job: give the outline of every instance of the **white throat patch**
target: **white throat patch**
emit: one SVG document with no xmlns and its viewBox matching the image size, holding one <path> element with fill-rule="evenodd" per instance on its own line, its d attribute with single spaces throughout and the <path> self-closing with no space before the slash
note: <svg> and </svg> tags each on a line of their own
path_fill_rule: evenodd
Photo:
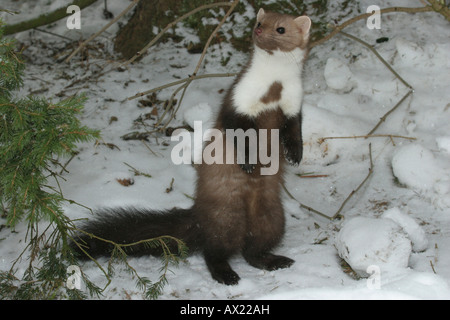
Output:
<svg viewBox="0 0 450 320">
<path fill-rule="evenodd" d="M 283 52 L 279 50 L 269 53 L 255 46 L 255 51 L 250 65 L 234 89 L 233 102 L 237 112 L 251 117 L 255 117 L 262 112 L 268 110 L 272 110 L 280 107 L 284 114 L 289 117 L 298 114 L 300 111 L 303 94 L 301 77 L 302 67 L 305 51 L 299 48 L 289 52 Z M 267 101 L 266 97 L 270 89 L 275 82 L 280 83 L 282 87 L 281 95 L 277 101 Z"/>
</svg>

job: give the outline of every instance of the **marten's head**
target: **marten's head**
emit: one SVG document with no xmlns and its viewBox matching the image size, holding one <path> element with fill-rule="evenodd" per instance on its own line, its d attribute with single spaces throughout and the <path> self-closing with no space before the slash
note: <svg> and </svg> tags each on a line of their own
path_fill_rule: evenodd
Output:
<svg viewBox="0 0 450 320">
<path fill-rule="evenodd" d="M 301 16 L 297 17 L 285 14 L 266 12 L 261 8 L 257 15 L 257 21 L 253 33 L 253 38 L 255 45 L 269 53 L 278 50 L 285 52 L 289 52 L 297 48 L 304 49 L 307 47 L 309 36 L 309 32 L 311 25 L 311 21 L 309 17 L 305 16 Z"/>
</svg>

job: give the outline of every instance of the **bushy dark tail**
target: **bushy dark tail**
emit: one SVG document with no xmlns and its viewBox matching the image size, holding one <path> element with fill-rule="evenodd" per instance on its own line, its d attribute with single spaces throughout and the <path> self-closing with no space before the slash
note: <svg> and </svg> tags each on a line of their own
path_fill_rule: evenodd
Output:
<svg viewBox="0 0 450 320">
<path fill-rule="evenodd" d="M 152 211 L 143 209 L 129 208 L 115 208 L 111 209 L 103 209 L 96 212 L 96 219 L 90 221 L 80 228 L 87 233 L 80 232 L 76 242 L 72 244 L 80 259 L 84 259 L 88 258 L 87 253 L 93 257 L 104 256 L 109 256 L 114 248 L 112 243 L 98 239 L 99 238 L 104 239 L 119 244 L 130 244 L 145 240 L 156 238 L 162 236 L 170 236 L 183 241 L 188 248 L 189 252 L 197 250 L 201 241 L 201 237 L 198 227 L 191 209 L 181 209 L 177 208 L 167 211 Z M 161 255 L 163 251 L 160 246 L 151 246 L 145 243 L 141 243 L 131 246 L 124 247 L 125 252 L 129 255 L 133 256 L 152 255 Z M 176 253 L 179 248 L 175 240 L 165 240 L 172 253 Z M 97 237 L 93 237 L 85 233 L 94 234 Z"/>
</svg>

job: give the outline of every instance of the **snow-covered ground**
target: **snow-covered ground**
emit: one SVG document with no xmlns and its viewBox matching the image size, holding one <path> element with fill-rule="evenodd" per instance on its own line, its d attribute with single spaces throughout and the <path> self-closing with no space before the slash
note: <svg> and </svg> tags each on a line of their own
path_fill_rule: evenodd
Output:
<svg viewBox="0 0 450 320">
<path fill-rule="evenodd" d="M 381 30 L 369 30 L 363 20 L 344 30 L 371 44 L 415 90 L 373 134 L 410 137 L 415 139 L 381 137 L 350 139 L 320 139 L 326 137 L 365 136 L 376 124 L 409 90 L 365 47 L 341 35 L 312 50 L 304 72 L 304 159 L 299 168 L 290 168 L 286 176 L 286 187 L 296 200 L 284 195 L 287 223 L 285 239 L 277 252 L 296 260 L 292 268 L 269 272 L 250 267 L 239 255 L 230 263 L 242 280 L 235 286 L 220 285 L 211 278 L 201 256 L 191 256 L 177 267 L 172 267 L 162 299 L 450 299 L 450 40 L 449 23 L 437 13 L 394 13 L 381 16 Z M 64 87 L 106 62 L 94 56 L 84 68 L 76 57 L 71 64 L 56 63 L 52 47 L 65 40 L 35 30 L 15 35 L 19 40 L 31 46 L 24 53 L 33 60 L 27 64 L 23 94 L 44 89 L 44 96 L 51 97 L 63 91 L 67 95 L 83 91 L 89 97 L 82 120 L 85 125 L 102 130 L 103 142 L 116 146 L 85 144 L 80 146 L 80 152 L 70 163 L 61 185 L 65 197 L 92 208 L 121 205 L 147 206 L 156 209 L 191 206 L 196 173 L 190 165 L 173 165 L 170 160 L 171 150 L 176 143 L 164 136 L 151 136 L 148 142 L 124 141 L 120 136 L 145 128 L 133 126 L 133 121 L 152 109 L 138 107 L 138 100 L 126 100 L 135 94 L 187 76 L 194 71 L 199 55 L 188 54 L 181 44 L 165 43 L 152 48 L 147 56 L 123 72 L 113 71 L 100 78 L 98 82 L 78 83 L 69 89 Z M 217 111 L 225 88 L 233 81 L 230 77 L 194 81 L 187 91 L 177 117 L 170 125 L 175 126 L 193 122 Z M 73 39 L 86 38 L 108 22 L 102 18 L 102 0 L 81 12 L 82 30 L 68 30 L 63 19 L 47 30 Z M 24 246 L 25 226 L 18 226 L 15 234 L 4 228 L 0 233 L 0 268 L 7 271 Z M 237 72 L 246 59 L 246 54 L 232 51 L 230 63 L 224 68 L 220 63 L 221 55 L 227 55 L 231 48 L 224 44 L 211 47 L 202 73 Z M 142 295 L 129 274 L 117 269 L 115 277 L 104 293 L 106 299 L 141 299 Z M 20 5 L 14 1 L 3 1 L 23 13 L 17 16 L 2 14 L 8 22 L 18 21 L 64 5 L 71 1 L 29 1 Z M 300 202 L 332 217 L 347 197 L 367 175 L 370 167 L 369 142 L 372 150 L 373 174 L 342 210 L 343 220 L 331 221 L 300 207 Z M 139 274 L 157 280 L 161 264 L 157 257 L 130 258 L 130 263 Z M 85 263 L 82 271 L 100 285 L 107 282 L 94 263 Z M 97 40 L 110 53 L 117 26 L 113 26 Z M 385 1 L 378 1 L 379 7 L 400 6 L 422 7 L 421 1 Z M 66 205 L 65 210 L 70 218 L 90 217 L 90 213 L 76 205 Z M 128 5 L 128 1 L 108 1 L 108 9 L 116 15 Z M 133 179 L 135 184 L 125 187 L 116 181 L 125 178 Z M 168 99 L 173 91 L 167 90 L 157 93 L 160 100 Z M 150 176 L 135 176 L 126 163 Z M 372 1 L 360 1 L 360 8 L 364 11 Z M 342 259 L 351 266 L 356 274 L 349 273 Z M 299 173 L 320 176 L 315 178 L 298 177 Z M 380 37 L 389 37 L 387 42 L 375 43 Z M 173 178 L 172 192 L 166 192 Z"/>
</svg>

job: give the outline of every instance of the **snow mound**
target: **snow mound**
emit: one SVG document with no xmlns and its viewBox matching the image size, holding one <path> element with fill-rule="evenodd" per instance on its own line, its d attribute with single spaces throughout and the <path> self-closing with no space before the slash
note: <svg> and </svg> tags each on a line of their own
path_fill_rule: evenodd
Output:
<svg viewBox="0 0 450 320">
<path fill-rule="evenodd" d="M 450 136 L 443 136 L 441 137 L 437 137 L 436 140 L 437 144 L 439 149 L 444 151 L 449 154 L 450 154 Z"/>
<path fill-rule="evenodd" d="M 440 171 L 435 162 L 435 157 L 431 151 L 418 144 L 410 144 L 399 149 L 394 155 L 392 160 L 393 172 L 395 176 L 399 179 L 399 182 L 413 189 L 423 191 L 432 189 L 434 184 L 440 177 Z"/>
<path fill-rule="evenodd" d="M 445 280 L 441 277 L 432 273 L 418 272 L 407 268 L 404 272 L 394 275 L 382 275 L 380 288 L 374 289 L 367 285 L 369 279 L 359 281 L 354 285 L 346 287 L 331 287 L 327 286 L 315 288 L 307 288 L 278 293 L 269 294 L 260 298 L 264 300 L 290 300 L 309 299 L 332 300 L 358 300 L 362 299 L 379 300 L 434 299 L 450 299 L 450 289 Z"/>
<path fill-rule="evenodd" d="M 407 267 L 412 249 L 410 240 L 400 225 L 390 219 L 381 219 L 362 217 L 356 217 L 347 221 L 337 236 L 336 245 L 339 256 L 346 261 L 357 274 L 363 277 L 368 277 L 368 267 L 373 266 L 377 266 L 383 271 L 395 270 L 402 269 Z"/>
<path fill-rule="evenodd" d="M 205 125 L 209 124 L 213 119 L 213 112 L 211 106 L 207 103 L 200 103 L 196 105 L 191 107 L 184 112 L 183 116 L 184 122 L 190 126 L 192 128 L 194 128 L 194 121 L 202 121 L 203 127 L 205 129 Z"/>
<path fill-rule="evenodd" d="M 409 296 L 412 299 L 439 299 L 446 300 L 450 299 L 450 290 L 448 284 L 441 276 L 428 272 L 420 272 L 409 269 L 403 273 L 395 276 L 390 279 L 388 278 L 386 282 L 381 284 L 381 292 L 402 293 Z"/>
<path fill-rule="evenodd" d="M 412 248 L 414 252 L 421 252 L 427 249 L 428 245 L 428 241 L 424 231 L 415 220 L 411 217 L 402 212 L 399 208 L 395 207 L 384 212 L 381 218 L 386 218 L 392 220 L 402 227 L 403 230 L 408 236 L 411 241 L 413 247 Z"/>
<path fill-rule="evenodd" d="M 348 66 L 344 62 L 339 59 L 335 58 L 329 58 L 327 61 L 324 72 L 324 76 L 327 84 L 332 89 L 340 91 L 349 91 L 355 87 L 356 83 L 353 79 L 353 75 L 351 71 Z"/>
<path fill-rule="evenodd" d="M 351 219 L 344 224 L 337 237 L 336 246 L 340 257 L 346 261 L 358 275 L 365 277 L 369 273 L 368 268 L 371 266 L 377 266 L 384 271 L 392 271 L 407 268 L 410 256 L 412 251 L 417 252 L 424 251 L 428 246 L 428 241 L 423 230 L 414 219 L 404 213 L 397 207 L 385 211 L 381 218 L 356 217 Z"/>
<path fill-rule="evenodd" d="M 410 144 L 399 149 L 394 155 L 392 159 L 392 167 L 395 178 L 396 176 L 400 183 L 429 198 L 438 205 L 444 207 L 450 206 L 450 173 L 449 158 L 447 154 L 441 152 L 436 156 L 428 149 L 418 144 Z M 439 149 L 446 149 L 448 142 L 446 139 L 436 139 Z"/>
</svg>

